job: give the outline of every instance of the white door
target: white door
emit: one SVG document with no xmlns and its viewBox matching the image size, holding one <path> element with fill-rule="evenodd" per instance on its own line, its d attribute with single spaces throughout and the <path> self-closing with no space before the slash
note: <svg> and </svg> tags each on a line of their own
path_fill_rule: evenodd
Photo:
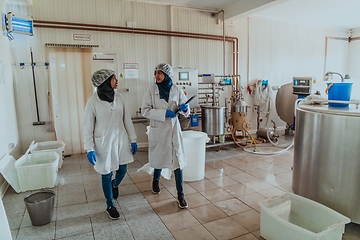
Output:
<svg viewBox="0 0 360 240">
<path fill-rule="evenodd" d="M 49 48 L 50 77 L 51 89 L 53 108 L 54 122 L 57 139 L 62 140 L 66 144 L 65 149 L 65 155 L 72 154 L 84 153 L 82 127 L 84 110 L 86 102 L 93 93 L 93 88 L 91 83 L 92 65 L 92 49 L 62 48 Z"/>
</svg>

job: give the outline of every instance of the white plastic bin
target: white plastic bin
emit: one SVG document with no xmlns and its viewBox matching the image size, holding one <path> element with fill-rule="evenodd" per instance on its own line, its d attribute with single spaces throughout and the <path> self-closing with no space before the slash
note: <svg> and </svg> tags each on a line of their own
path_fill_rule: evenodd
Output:
<svg viewBox="0 0 360 240">
<path fill-rule="evenodd" d="M 17 171 L 18 178 L 21 191 L 25 191 L 38 189 L 45 188 L 50 188 L 54 187 L 57 176 L 58 168 L 59 156 L 55 151 L 49 152 L 41 152 L 30 154 L 26 154 L 19 159 L 15 163 L 15 167 Z"/>
<path fill-rule="evenodd" d="M 206 143 L 210 140 L 206 133 L 197 131 L 182 131 L 185 152 L 187 163 L 183 170 L 183 181 L 198 181 L 204 178 L 205 170 L 205 157 Z"/>
<path fill-rule="evenodd" d="M 345 224 L 349 223 L 350 219 L 331 209 L 323 205 L 309 199 L 291 193 L 287 193 L 284 195 L 265 200 L 258 202 L 261 208 L 260 225 L 260 235 L 267 240 L 341 240 L 345 229 Z"/>
<path fill-rule="evenodd" d="M 63 141 L 59 140 L 57 141 L 48 141 L 35 143 L 33 146 L 30 146 L 30 153 L 41 152 L 46 152 L 55 151 L 59 156 L 60 157 L 59 160 L 58 168 L 61 168 L 63 163 L 64 153 L 65 148 L 65 144 Z"/>
</svg>

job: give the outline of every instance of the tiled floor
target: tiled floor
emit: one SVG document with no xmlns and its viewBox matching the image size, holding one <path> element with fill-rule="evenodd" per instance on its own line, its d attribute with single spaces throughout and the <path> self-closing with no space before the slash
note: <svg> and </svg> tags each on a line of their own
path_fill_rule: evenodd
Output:
<svg viewBox="0 0 360 240">
<path fill-rule="evenodd" d="M 155 196 L 151 191 L 151 176 L 146 173 L 138 173 L 137 169 L 147 162 L 147 149 L 139 149 L 134 162 L 128 165 L 128 173 L 119 187 L 120 197 L 114 202 L 122 217 L 118 220 L 110 220 L 105 212 L 106 206 L 102 192 L 100 174 L 96 173 L 88 162 L 85 154 L 65 158 L 63 167 L 59 170 L 57 186 L 52 189 L 56 192 L 54 215 L 53 222 L 44 226 L 36 227 L 32 225 L 23 200 L 30 192 L 16 194 L 10 186 L 3 200 L 14 239 L 144 239 L 223 239 L 252 240 L 261 239 L 260 234 L 260 209 L 258 205 L 259 201 L 291 190 L 293 149 L 291 149 L 282 154 L 273 156 L 267 155 L 253 155 L 244 151 L 236 146 L 229 145 L 221 148 L 221 152 L 216 148 L 208 148 L 206 152 L 205 178 L 201 181 L 184 183 L 185 198 L 189 206 L 187 210 L 179 209 L 176 202 L 176 191 L 174 179 L 169 180 L 161 179 L 161 194 Z M 348 224 L 343 239 L 360 239 L 360 229 L 358 224 Z M 275 152 L 280 148 L 274 148 Z"/>
</svg>

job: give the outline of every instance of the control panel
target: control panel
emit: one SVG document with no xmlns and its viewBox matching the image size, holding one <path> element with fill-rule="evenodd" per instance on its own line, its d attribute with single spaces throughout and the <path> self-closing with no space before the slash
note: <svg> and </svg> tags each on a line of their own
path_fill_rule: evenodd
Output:
<svg viewBox="0 0 360 240">
<path fill-rule="evenodd" d="M 310 77 L 293 77 L 293 94 L 297 95 L 306 96 L 311 94 L 312 86 L 313 79 Z"/>
<path fill-rule="evenodd" d="M 202 81 L 203 83 L 207 83 L 211 84 L 215 83 L 215 75 L 213 74 L 202 74 Z"/>
<path fill-rule="evenodd" d="M 198 103 L 198 96 L 197 98 L 198 92 L 198 71 L 197 69 L 185 68 L 174 68 L 173 71 L 174 71 L 173 76 L 173 84 L 175 84 L 181 88 L 185 94 L 188 99 L 194 95 L 196 95 L 196 96 L 189 104 L 190 108 L 194 108 L 199 106 Z"/>
</svg>

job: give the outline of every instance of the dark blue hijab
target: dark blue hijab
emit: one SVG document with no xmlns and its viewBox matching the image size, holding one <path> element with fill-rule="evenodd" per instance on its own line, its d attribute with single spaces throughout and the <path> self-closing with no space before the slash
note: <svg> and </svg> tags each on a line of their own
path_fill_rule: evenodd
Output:
<svg viewBox="0 0 360 240">
<path fill-rule="evenodd" d="M 165 78 L 164 79 L 161 83 L 156 83 L 158 87 L 160 96 L 160 99 L 164 99 L 167 103 L 168 102 L 169 96 L 170 91 L 172 86 L 172 81 L 170 77 L 166 74 L 164 73 Z"/>
</svg>

